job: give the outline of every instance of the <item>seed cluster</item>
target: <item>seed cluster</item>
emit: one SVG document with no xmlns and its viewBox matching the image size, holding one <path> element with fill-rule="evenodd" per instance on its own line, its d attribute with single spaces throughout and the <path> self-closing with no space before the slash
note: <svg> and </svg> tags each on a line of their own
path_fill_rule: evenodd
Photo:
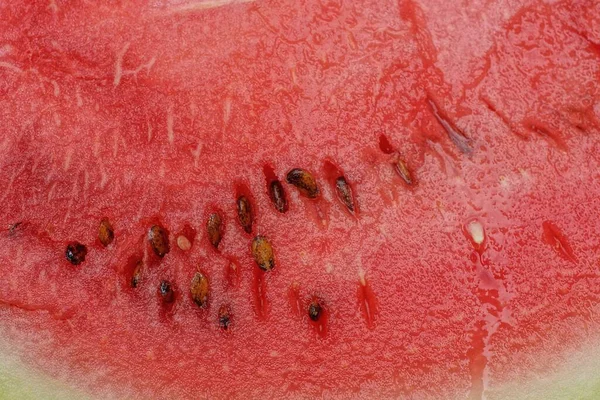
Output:
<svg viewBox="0 0 600 400">
<path fill-rule="evenodd" d="M 276 267 L 274 250 L 270 238 L 260 234 L 253 237 L 250 247 L 252 257 L 262 274 L 268 273 Z M 314 175 L 305 169 L 295 168 L 286 173 L 286 181 L 293 186 L 304 196 L 310 199 L 317 199 L 321 193 Z M 193 303 L 202 310 L 210 306 L 211 290 L 209 278 L 205 273 L 197 271 L 189 283 L 189 295 Z M 146 240 L 153 254 L 161 261 L 171 250 L 168 229 L 157 223 L 149 228 L 146 234 Z M 255 216 L 249 195 L 239 194 L 236 199 L 236 211 L 239 224 L 244 233 L 252 234 Z M 218 251 L 225 233 L 223 215 L 217 210 L 208 215 L 206 222 L 206 233 L 210 245 Z M 275 209 L 282 214 L 288 211 L 288 202 L 284 188 L 280 180 L 272 176 L 267 178 L 267 193 Z M 352 215 L 356 212 L 356 205 L 351 186 L 342 174 L 331 183 L 339 200 Z M 173 282 L 163 279 L 157 285 L 157 293 L 161 303 L 169 309 L 179 298 L 178 290 Z M 133 289 L 137 288 L 144 283 L 145 259 L 134 257 L 128 270 L 127 285 Z M 79 265 L 85 261 L 88 250 L 84 244 L 77 242 L 70 242 L 65 249 L 65 257 L 72 265 Z M 115 231 L 111 222 L 105 217 L 99 221 L 97 236 L 102 247 L 107 248 L 115 242 Z M 218 325 L 223 330 L 229 330 L 232 320 L 231 304 L 221 304 L 218 309 Z M 316 322 L 320 320 L 323 310 L 321 302 L 313 299 L 306 309 L 309 319 Z M 189 251 L 193 241 L 182 234 L 176 238 L 177 247 L 183 251 Z"/>
</svg>

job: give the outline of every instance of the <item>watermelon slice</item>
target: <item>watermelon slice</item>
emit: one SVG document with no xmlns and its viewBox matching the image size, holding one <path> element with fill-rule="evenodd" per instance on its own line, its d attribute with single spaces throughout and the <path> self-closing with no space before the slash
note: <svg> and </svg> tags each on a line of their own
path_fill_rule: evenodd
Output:
<svg viewBox="0 0 600 400">
<path fill-rule="evenodd" d="M 0 221 L 0 398 L 237 398 L 592 399 L 600 397 L 600 241 L 600 7 L 595 0 L 466 2 L 431 0 L 245 0 L 69 2 L 35 0 L 0 3 Z"/>
</svg>

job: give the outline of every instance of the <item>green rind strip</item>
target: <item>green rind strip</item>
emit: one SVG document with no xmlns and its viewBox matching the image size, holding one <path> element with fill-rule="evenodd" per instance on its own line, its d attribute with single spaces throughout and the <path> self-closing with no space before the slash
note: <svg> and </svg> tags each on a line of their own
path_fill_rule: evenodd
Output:
<svg viewBox="0 0 600 400">
<path fill-rule="evenodd" d="M 24 365 L 20 360 L 15 349 L 0 341 L 0 400 L 60 400 L 79 399 L 84 400 L 89 398 L 86 395 L 76 390 L 69 387 L 57 380 L 44 375 Z"/>
<path fill-rule="evenodd" d="M 595 400 L 600 399 L 600 342 L 588 345 L 570 355 L 563 364 L 553 372 L 535 379 L 524 382 L 503 384 L 486 391 L 486 400 Z"/>
</svg>

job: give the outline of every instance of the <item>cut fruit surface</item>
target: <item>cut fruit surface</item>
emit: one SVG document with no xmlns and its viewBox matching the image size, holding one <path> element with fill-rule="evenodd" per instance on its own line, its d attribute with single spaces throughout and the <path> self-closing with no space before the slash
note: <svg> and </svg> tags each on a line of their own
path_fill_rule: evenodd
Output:
<svg viewBox="0 0 600 400">
<path fill-rule="evenodd" d="M 600 36 L 600 10 L 594 1 L 532 1 L 468 2 L 361 0 L 349 2 L 304 0 L 120 2 L 72 4 L 58 1 L 12 1 L 0 6 L 0 222 L 0 355 L 0 390 L 25 396 L 39 387 L 58 398 L 84 396 L 103 398 L 469 398 L 528 398 L 544 381 L 571 382 L 564 365 L 573 366 L 591 381 L 559 385 L 567 397 L 593 398 L 599 389 L 592 372 L 599 362 L 580 355 L 599 344 L 600 282 Z"/>
</svg>

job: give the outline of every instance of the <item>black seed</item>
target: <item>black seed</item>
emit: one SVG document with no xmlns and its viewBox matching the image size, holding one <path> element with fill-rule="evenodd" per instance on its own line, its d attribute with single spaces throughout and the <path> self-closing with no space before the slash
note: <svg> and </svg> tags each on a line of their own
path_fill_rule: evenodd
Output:
<svg viewBox="0 0 600 400">
<path fill-rule="evenodd" d="M 273 251 L 272 246 L 267 238 L 259 235 L 254 238 L 251 246 L 252 254 L 257 264 L 262 270 L 266 271 L 270 271 L 275 267 Z"/>
<path fill-rule="evenodd" d="M 167 231 L 159 225 L 155 225 L 151 227 L 148 233 L 148 239 L 155 254 L 161 258 L 165 256 L 170 250 L 168 235 Z"/>
<path fill-rule="evenodd" d="M 313 300 L 310 304 L 308 310 L 308 312 L 309 318 L 313 321 L 317 322 L 319 320 L 322 313 L 322 307 L 318 301 L 319 300 Z"/>
<path fill-rule="evenodd" d="M 218 213 L 213 213 L 209 215 L 207 222 L 207 231 L 209 240 L 213 247 L 218 248 L 220 242 L 222 238 L 222 219 Z"/>
<path fill-rule="evenodd" d="M 252 219 L 253 219 L 251 206 L 249 200 L 244 196 L 240 196 L 237 200 L 237 206 L 238 218 L 241 225 L 245 232 L 250 233 L 252 232 Z"/>
<path fill-rule="evenodd" d="M 137 260 L 136 266 L 133 272 L 131 280 L 131 287 L 136 288 L 140 284 L 142 276 L 142 271 L 143 263 L 140 259 L 138 262 Z"/>
<path fill-rule="evenodd" d="M 159 286 L 159 294 L 162 299 L 164 303 L 172 303 L 175 299 L 175 293 L 174 289 L 169 281 L 165 280 L 162 280 Z"/>
<path fill-rule="evenodd" d="M 74 265 L 78 265 L 85 261 L 85 259 L 87 252 L 87 247 L 79 242 L 71 242 L 67 247 L 65 253 L 66 258 L 70 263 Z"/>
<path fill-rule="evenodd" d="M 218 314 L 218 318 L 220 327 L 224 330 L 227 330 L 231 322 L 231 316 L 230 307 L 227 305 L 222 305 L 219 309 Z"/>
<path fill-rule="evenodd" d="M 204 308 L 208 305 L 209 291 L 209 283 L 207 278 L 201 272 L 196 272 L 191 282 L 190 291 L 192 299 L 198 306 Z"/>
<path fill-rule="evenodd" d="M 340 200 L 347 208 L 352 215 L 355 211 L 354 199 L 352 189 L 347 181 L 344 176 L 341 176 L 336 179 L 336 191 L 337 195 Z"/>
<path fill-rule="evenodd" d="M 318 186 L 314 177 L 311 173 L 303 169 L 296 168 L 287 173 L 286 179 L 288 183 L 294 185 L 304 196 L 311 198 L 317 198 L 320 192 Z"/>
<path fill-rule="evenodd" d="M 269 185 L 269 193 L 270 197 L 276 208 L 279 212 L 284 213 L 287 211 L 288 207 L 287 201 L 284 190 L 283 186 L 279 180 L 272 180 Z"/>
<path fill-rule="evenodd" d="M 112 243 L 114 239 L 114 231 L 112 226 L 107 218 L 103 218 L 100 223 L 98 233 L 98 237 L 101 244 L 105 247 Z"/>
</svg>

